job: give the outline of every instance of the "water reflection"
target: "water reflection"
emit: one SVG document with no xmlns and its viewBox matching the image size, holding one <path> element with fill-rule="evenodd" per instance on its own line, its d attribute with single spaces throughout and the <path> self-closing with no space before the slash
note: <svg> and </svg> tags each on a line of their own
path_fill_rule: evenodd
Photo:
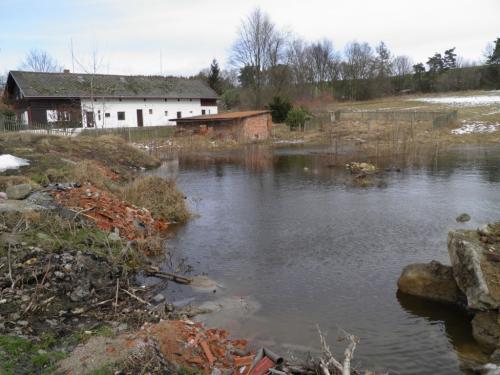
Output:
<svg viewBox="0 0 500 375">
<path fill-rule="evenodd" d="M 472 335 L 472 328 L 470 323 L 473 317 L 471 314 L 458 307 L 446 304 L 430 301 L 398 292 L 397 298 L 403 309 L 409 313 L 416 317 L 423 317 L 431 324 L 438 324 L 444 326 L 445 334 L 456 352 L 460 361 L 460 366 L 462 370 L 467 371 L 474 367 L 479 363 L 484 363 L 488 361 L 488 355 L 482 351 L 476 344 Z"/>
</svg>

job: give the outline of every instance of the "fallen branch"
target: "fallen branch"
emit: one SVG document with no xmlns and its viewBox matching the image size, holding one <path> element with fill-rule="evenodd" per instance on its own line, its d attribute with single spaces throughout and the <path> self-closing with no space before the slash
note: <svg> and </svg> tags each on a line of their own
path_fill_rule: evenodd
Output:
<svg viewBox="0 0 500 375">
<path fill-rule="evenodd" d="M 15 283 L 12 276 L 12 272 L 11 257 L 11 245 L 9 242 L 8 251 L 8 262 L 9 276 L 11 283 L 11 290 L 13 290 L 15 285 Z"/>
<path fill-rule="evenodd" d="M 149 276 L 152 276 L 165 279 L 176 282 L 182 284 L 191 284 L 193 280 L 190 278 L 182 276 L 172 273 L 154 270 L 155 269 L 149 269 L 144 272 Z"/>
<path fill-rule="evenodd" d="M 132 293 L 125 289 L 120 289 L 124 292 L 131 297 L 144 304 L 148 305 L 149 306 L 153 306 L 148 302 L 146 301 Z"/>
<path fill-rule="evenodd" d="M 120 278 L 117 278 L 116 289 L 115 300 L 114 307 L 115 313 L 116 315 L 118 304 L 119 287 Z"/>
<path fill-rule="evenodd" d="M 326 341 L 326 338 L 321 331 L 318 324 L 317 329 L 319 334 L 322 347 L 323 357 L 319 359 L 319 364 L 318 362 L 319 369 L 322 375 L 328 375 L 332 374 L 330 370 L 332 366 L 336 371 L 333 372 L 335 373 L 339 372 L 343 375 L 351 375 L 351 364 L 356 346 L 360 339 L 356 336 L 348 333 L 344 331 L 344 339 L 350 340 L 347 347 L 344 352 L 344 360 L 342 364 L 337 360 L 334 357 L 329 346 Z"/>
<path fill-rule="evenodd" d="M 343 372 L 343 367 L 341 363 L 335 359 L 332 353 L 330 348 L 327 343 L 325 337 L 322 333 L 320 329 L 319 325 L 317 325 L 318 334 L 319 334 L 323 352 L 326 356 L 327 361 L 325 362 L 322 358 L 320 361 L 320 367 L 324 375 L 329 375 L 328 367 L 333 366 L 338 370 L 338 371 Z M 324 366 L 328 372 L 328 373 L 325 373 L 324 369 L 322 367 L 323 364 Z"/>
<path fill-rule="evenodd" d="M 348 346 L 344 352 L 344 359 L 343 366 L 342 375 L 350 375 L 351 372 L 350 367 L 351 362 L 353 357 L 356 346 L 359 341 L 359 338 L 351 334 L 346 333 L 346 337 L 350 342 Z"/>
</svg>

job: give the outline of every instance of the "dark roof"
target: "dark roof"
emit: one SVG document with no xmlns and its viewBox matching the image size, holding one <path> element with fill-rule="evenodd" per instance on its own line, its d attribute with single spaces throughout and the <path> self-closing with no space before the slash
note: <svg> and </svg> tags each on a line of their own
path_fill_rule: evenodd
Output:
<svg viewBox="0 0 500 375">
<path fill-rule="evenodd" d="M 269 113 L 272 111 L 266 110 L 255 110 L 253 111 L 249 111 L 229 112 L 217 114 L 209 115 L 203 115 L 188 117 L 177 119 L 171 119 L 171 121 L 176 121 L 179 123 L 200 122 L 201 121 L 207 122 L 218 121 L 228 121 L 250 117 L 256 116 Z"/>
<path fill-rule="evenodd" d="M 18 71 L 10 71 L 9 79 L 11 76 L 26 98 L 87 98 L 91 96 L 91 83 L 93 84 L 93 97 L 124 98 L 195 98 L 214 99 L 219 98 L 215 92 L 201 81 L 182 78 L 155 76 L 138 76 L 68 73 L 49 73 Z"/>
</svg>

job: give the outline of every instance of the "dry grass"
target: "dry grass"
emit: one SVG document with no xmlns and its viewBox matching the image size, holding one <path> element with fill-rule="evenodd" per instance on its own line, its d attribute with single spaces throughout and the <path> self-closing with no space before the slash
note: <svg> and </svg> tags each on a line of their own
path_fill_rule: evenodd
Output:
<svg viewBox="0 0 500 375">
<path fill-rule="evenodd" d="M 366 101 L 350 102 L 340 102 L 329 104 L 322 109 L 327 110 L 351 109 L 358 110 L 410 110 L 423 111 L 458 110 L 458 114 L 459 122 L 464 121 L 482 121 L 492 123 L 500 122 L 500 110 L 499 105 L 458 106 L 454 107 L 446 104 L 422 102 L 413 99 L 439 97 L 454 97 L 477 96 L 484 96 L 492 93 L 489 91 L 462 91 L 460 92 L 452 92 L 437 94 L 425 94 L 390 97 Z"/>
<path fill-rule="evenodd" d="M 160 161 L 125 142 L 122 138 L 110 135 L 106 135 L 99 137 L 87 137 L 83 136 L 75 137 L 69 137 L 42 135 L 23 133 L 11 133 L 0 136 L 0 151 L 3 153 L 12 153 L 18 156 L 54 155 L 54 157 L 65 158 L 75 161 L 79 161 L 85 159 L 94 159 L 108 166 L 130 168 L 152 168 L 160 165 Z"/>
<path fill-rule="evenodd" d="M 152 213 L 154 217 L 158 217 L 170 222 L 176 222 L 180 223 L 185 222 L 189 219 L 190 215 L 184 196 L 178 189 L 174 180 L 168 180 L 155 176 L 145 176 L 136 179 L 128 185 L 124 187 L 121 194 L 124 200 L 128 201 L 138 206 L 147 208 Z"/>
<path fill-rule="evenodd" d="M 100 189 L 115 193 L 119 190 L 119 186 L 109 175 L 113 172 L 105 167 L 101 166 L 94 160 L 84 160 L 77 163 L 71 167 L 68 174 L 70 180 L 81 183 L 88 182 Z"/>
</svg>

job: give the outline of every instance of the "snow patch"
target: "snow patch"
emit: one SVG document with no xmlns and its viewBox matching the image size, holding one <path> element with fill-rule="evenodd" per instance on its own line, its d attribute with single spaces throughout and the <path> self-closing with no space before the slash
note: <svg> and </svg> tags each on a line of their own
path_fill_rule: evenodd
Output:
<svg viewBox="0 0 500 375">
<path fill-rule="evenodd" d="M 477 122 L 465 123 L 459 128 L 451 130 L 451 134 L 461 135 L 465 134 L 482 133 L 491 133 L 500 130 L 500 123 L 492 124 L 479 121 L 475 121 Z"/>
<path fill-rule="evenodd" d="M 8 154 L 4 154 L 0 155 L 0 172 L 2 172 L 9 169 L 16 169 L 22 166 L 24 166 L 29 165 L 29 161 L 25 159 L 19 158 L 15 156 Z"/>
<path fill-rule="evenodd" d="M 416 101 L 437 104 L 444 104 L 449 105 L 455 107 L 463 107 L 478 106 L 500 104 L 500 95 L 483 95 L 481 96 L 465 96 L 445 97 L 423 98 L 408 99 L 408 101 Z"/>
</svg>

